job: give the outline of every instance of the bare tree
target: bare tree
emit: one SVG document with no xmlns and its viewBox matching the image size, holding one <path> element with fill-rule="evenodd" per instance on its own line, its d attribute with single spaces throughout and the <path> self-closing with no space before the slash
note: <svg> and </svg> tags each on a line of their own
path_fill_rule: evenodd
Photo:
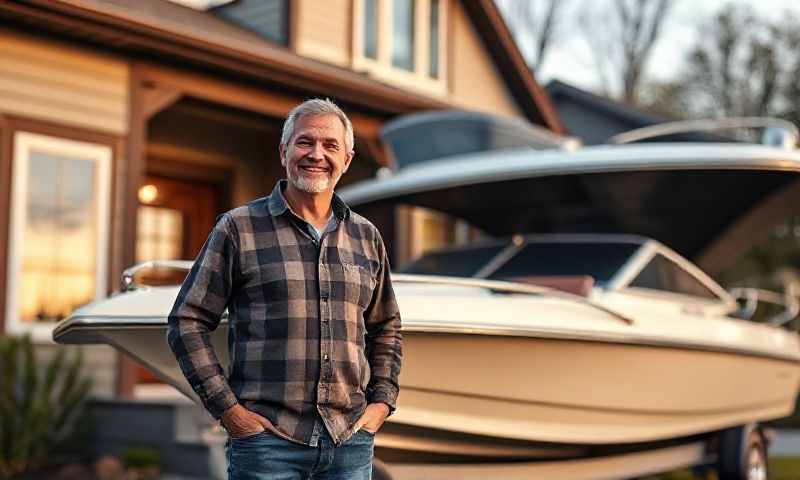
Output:
<svg viewBox="0 0 800 480">
<path fill-rule="evenodd" d="M 797 31 L 797 18 L 792 16 L 787 16 L 782 28 L 785 33 L 785 47 L 788 51 L 793 53 L 792 58 L 784 63 L 784 82 L 781 89 L 783 94 L 783 101 L 776 113 L 780 116 L 800 126 L 800 32 Z"/>
<path fill-rule="evenodd" d="M 690 53 L 687 80 L 693 83 L 709 114 L 724 116 L 758 116 L 770 114 L 782 79 L 778 57 L 784 37 L 780 29 L 756 17 L 748 10 L 729 6 L 718 15 L 702 37 L 700 42 Z"/>
<path fill-rule="evenodd" d="M 541 68 L 551 45 L 557 37 L 563 9 L 569 0 L 506 0 L 499 2 L 506 12 L 506 19 L 518 43 L 528 58 L 528 62 L 535 72 Z"/>
<path fill-rule="evenodd" d="M 694 117 L 779 116 L 797 122 L 800 118 L 800 82 L 800 36 L 795 29 L 796 21 L 789 15 L 783 23 L 765 21 L 746 8 L 729 5 L 717 14 L 712 21 L 701 26 L 697 43 L 689 52 L 685 70 L 667 85 L 647 85 L 645 104 L 667 107 L 680 105 L 685 108 L 684 115 Z"/>
<path fill-rule="evenodd" d="M 612 83 L 621 85 L 622 99 L 633 104 L 637 99 L 638 89 L 643 79 L 644 69 L 654 47 L 661 35 L 664 22 L 668 17 L 669 12 L 675 2 L 668 0 L 614 0 L 611 9 L 602 15 L 590 17 L 586 14 L 582 16 L 580 23 L 583 33 L 593 53 L 599 74 L 608 95 Z"/>
</svg>

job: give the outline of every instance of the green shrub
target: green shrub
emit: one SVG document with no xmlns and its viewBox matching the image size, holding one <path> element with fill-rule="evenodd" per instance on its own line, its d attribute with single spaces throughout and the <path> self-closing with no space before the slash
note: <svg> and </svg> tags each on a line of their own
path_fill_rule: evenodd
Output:
<svg viewBox="0 0 800 480">
<path fill-rule="evenodd" d="M 145 447 L 127 447 L 122 452 L 123 463 L 128 467 L 138 468 L 151 467 L 159 467 L 161 463 L 160 453 L 156 449 Z"/>
<path fill-rule="evenodd" d="M 91 384 L 90 380 L 81 376 L 82 358 L 80 351 L 73 355 L 68 355 L 64 348 L 59 348 L 45 365 L 37 365 L 30 336 L 18 337 L 0 337 L 0 478 L 9 478 L 16 475 L 42 469 L 55 462 L 58 449 L 68 444 L 86 423 L 85 404 Z"/>
</svg>

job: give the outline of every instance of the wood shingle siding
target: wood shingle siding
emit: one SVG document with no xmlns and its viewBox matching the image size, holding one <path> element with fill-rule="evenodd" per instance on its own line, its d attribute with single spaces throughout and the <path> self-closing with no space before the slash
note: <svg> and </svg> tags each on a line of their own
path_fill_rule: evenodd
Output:
<svg viewBox="0 0 800 480">
<path fill-rule="evenodd" d="M 60 44 L 32 38 L 0 29 L 0 43 L 4 46 L 0 51 L 0 113 L 10 114 L 114 134 L 125 134 L 127 130 L 128 90 L 128 69 L 125 62 Z"/>
</svg>

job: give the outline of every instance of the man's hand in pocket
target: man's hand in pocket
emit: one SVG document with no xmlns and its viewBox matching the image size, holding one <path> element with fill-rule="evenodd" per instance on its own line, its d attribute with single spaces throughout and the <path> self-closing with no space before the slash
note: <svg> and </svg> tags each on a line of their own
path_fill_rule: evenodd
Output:
<svg viewBox="0 0 800 480">
<path fill-rule="evenodd" d="M 240 404 L 236 404 L 225 411 L 221 418 L 222 424 L 228 432 L 231 438 L 241 438 L 257 434 L 267 430 L 273 430 L 274 428 L 269 420 L 255 412 L 247 409 Z"/>
<path fill-rule="evenodd" d="M 388 416 L 390 411 L 387 405 L 379 402 L 367 405 L 365 411 L 353 427 L 354 431 L 357 431 L 363 429 L 368 432 L 374 434 L 380 429 Z"/>
</svg>

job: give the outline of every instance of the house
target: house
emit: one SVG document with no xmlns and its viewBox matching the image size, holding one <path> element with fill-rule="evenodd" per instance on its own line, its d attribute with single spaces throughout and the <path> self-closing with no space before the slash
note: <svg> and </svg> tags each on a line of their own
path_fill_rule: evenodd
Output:
<svg viewBox="0 0 800 480">
<path fill-rule="evenodd" d="M 571 135 L 579 138 L 584 145 L 592 145 L 605 144 L 616 135 L 632 130 L 678 120 L 661 116 L 641 109 L 641 108 L 598 95 L 558 80 L 552 80 L 544 87 L 566 131 Z M 695 141 L 705 142 L 712 141 L 730 141 L 730 139 L 705 133 L 682 133 L 657 137 L 649 141 L 676 141 L 680 142 Z"/>
<path fill-rule="evenodd" d="M 143 260 L 195 257 L 218 213 L 268 193 L 282 173 L 277 148 L 283 118 L 294 105 L 311 96 L 332 97 L 351 115 L 356 131 L 356 159 L 344 182 L 367 178 L 392 164 L 377 135 L 386 121 L 409 112 L 455 108 L 479 111 L 524 120 L 559 133 L 563 127 L 542 89 L 535 83 L 492 0 L 282 0 L 194 1 L 194 8 L 165 0 L 20 0 L 0 3 L 0 334 L 30 332 L 42 351 L 48 351 L 53 324 L 77 307 L 114 292 L 123 269 Z M 85 350 L 99 398 L 136 399 L 138 386 L 153 380 L 132 361 L 101 347 Z M 418 252 L 451 230 L 433 215 L 407 209 L 384 221 L 386 243 L 402 245 L 405 256 Z"/>
</svg>

